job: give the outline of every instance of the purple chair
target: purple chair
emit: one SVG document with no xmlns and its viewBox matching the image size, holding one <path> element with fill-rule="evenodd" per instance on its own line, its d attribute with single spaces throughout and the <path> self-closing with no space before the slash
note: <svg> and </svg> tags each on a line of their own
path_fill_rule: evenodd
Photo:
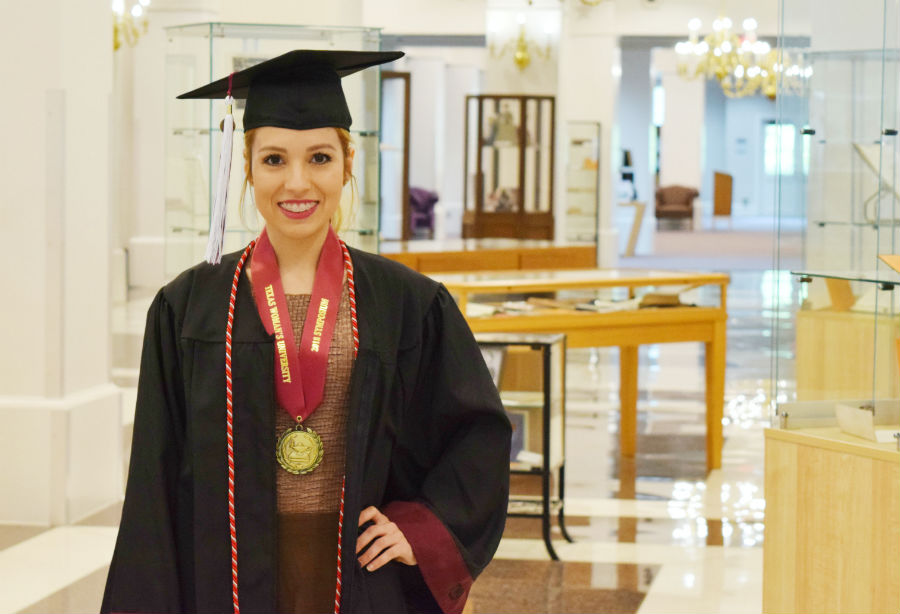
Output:
<svg viewBox="0 0 900 614">
<path fill-rule="evenodd" d="M 434 207 L 439 199 L 437 193 L 422 188 L 410 187 L 409 192 L 410 220 L 410 230 L 412 238 L 432 237 L 434 230 Z"/>
</svg>

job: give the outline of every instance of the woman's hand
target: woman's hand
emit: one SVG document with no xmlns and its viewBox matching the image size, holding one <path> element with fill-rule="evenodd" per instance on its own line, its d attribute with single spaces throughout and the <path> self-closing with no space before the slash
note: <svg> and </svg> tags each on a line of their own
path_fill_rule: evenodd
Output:
<svg viewBox="0 0 900 614">
<path fill-rule="evenodd" d="M 358 559 L 361 566 L 373 572 L 392 560 L 396 560 L 407 565 L 416 565 L 417 561 L 410 545 L 400 529 L 375 507 L 371 506 L 361 512 L 359 519 L 358 526 L 362 526 L 368 522 L 375 523 L 370 526 L 358 537 L 356 545 L 356 554 L 369 547 Z"/>
</svg>

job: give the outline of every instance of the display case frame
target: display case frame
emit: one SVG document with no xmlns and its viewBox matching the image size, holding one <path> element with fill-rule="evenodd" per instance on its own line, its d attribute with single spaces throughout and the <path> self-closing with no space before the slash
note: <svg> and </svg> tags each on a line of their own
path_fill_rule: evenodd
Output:
<svg viewBox="0 0 900 614">
<path fill-rule="evenodd" d="M 554 225 L 555 107 L 555 98 L 550 96 L 504 94 L 466 95 L 465 133 L 463 238 L 501 237 L 527 239 L 554 239 Z"/>
<path fill-rule="evenodd" d="M 165 84 L 165 231 L 165 276 L 171 277 L 203 259 L 208 232 L 222 133 L 219 127 L 225 111 L 223 100 L 176 100 L 176 96 L 229 73 L 297 48 L 318 49 L 381 50 L 381 30 L 377 28 L 347 27 L 319 27 L 265 24 L 205 22 L 166 27 Z M 348 184 L 342 197 L 342 210 L 346 213 L 340 235 L 351 245 L 377 254 L 379 246 L 379 167 L 380 67 L 346 76 L 341 82 L 354 121 L 350 131 L 356 152 L 354 164 L 357 192 Z M 251 190 L 247 190 L 241 206 L 244 167 L 242 117 L 242 100 L 234 104 L 235 126 L 224 248 L 226 252 L 240 249 L 258 234 L 263 225 L 256 213 Z"/>
<path fill-rule="evenodd" d="M 511 491 L 507 515 L 514 517 L 540 517 L 542 521 L 542 537 L 548 554 L 552 560 L 560 560 L 551 541 L 551 517 L 555 514 L 563 537 L 570 542 L 574 541 L 567 532 L 565 521 L 565 389 L 566 335 L 514 334 L 495 333 L 476 335 L 477 340 L 513 426 L 510 466 L 511 474 L 539 476 L 541 483 L 541 494 L 535 497 Z"/>
</svg>

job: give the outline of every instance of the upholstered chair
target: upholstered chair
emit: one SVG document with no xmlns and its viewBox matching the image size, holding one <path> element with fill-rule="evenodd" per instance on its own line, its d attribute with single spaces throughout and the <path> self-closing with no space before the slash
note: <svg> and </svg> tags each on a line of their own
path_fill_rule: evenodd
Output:
<svg viewBox="0 0 900 614">
<path fill-rule="evenodd" d="M 658 188 L 655 195 L 655 213 L 658 229 L 661 219 L 687 219 L 693 231 L 693 200 L 698 197 L 699 193 L 695 188 L 673 185 Z"/>
</svg>

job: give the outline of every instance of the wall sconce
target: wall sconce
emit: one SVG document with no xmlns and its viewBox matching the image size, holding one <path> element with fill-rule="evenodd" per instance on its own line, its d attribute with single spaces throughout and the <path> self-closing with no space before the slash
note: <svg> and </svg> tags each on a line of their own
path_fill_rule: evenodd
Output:
<svg viewBox="0 0 900 614">
<path fill-rule="evenodd" d="M 511 38 L 501 45 L 495 42 L 501 35 L 496 27 L 489 30 L 490 40 L 488 47 L 492 58 L 502 58 L 508 54 L 512 55 L 513 61 L 519 70 L 525 70 L 531 63 L 533 58 L 549 59 L 552 54 L 553 25 L 546 25 L 543 34 L 543 43 L 537 42 L 527 27 L 525 14 L 520 12 L 516 15 L 517 31 L 515 38 Z"/>
</svg>

